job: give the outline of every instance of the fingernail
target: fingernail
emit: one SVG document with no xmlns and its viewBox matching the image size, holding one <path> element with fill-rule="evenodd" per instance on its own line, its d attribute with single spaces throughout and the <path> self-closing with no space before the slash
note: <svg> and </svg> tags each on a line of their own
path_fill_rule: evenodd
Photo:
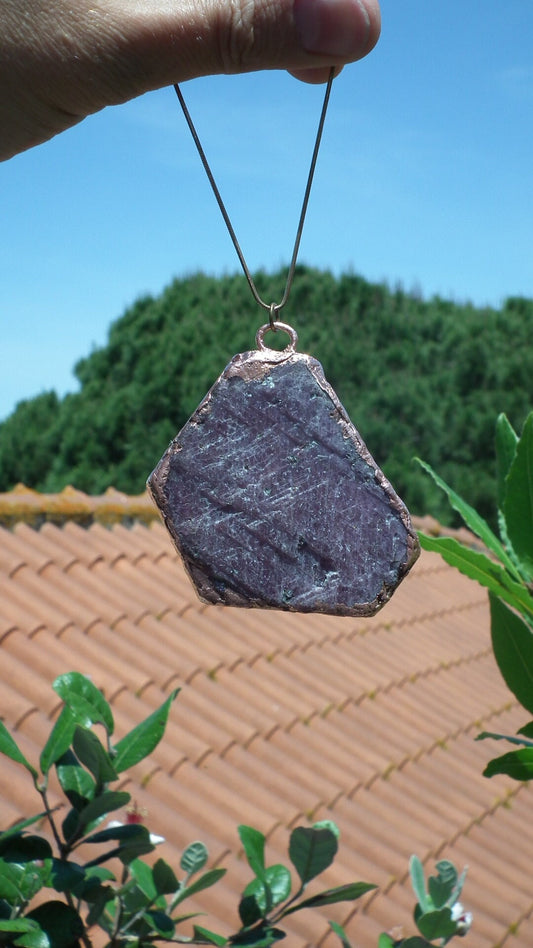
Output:
<svg viewBox="0 0 533 948">
<path fill-rule="evenodd" d="M 308 52 L 334 56 L 349 59 L 356 57 L 364 52 L 368 38 L 370 26 L 370 19 L 368 13 L 361 0 L 294 0 L 294 14 L 296 26 L 303 47 Z"/>
</svg>

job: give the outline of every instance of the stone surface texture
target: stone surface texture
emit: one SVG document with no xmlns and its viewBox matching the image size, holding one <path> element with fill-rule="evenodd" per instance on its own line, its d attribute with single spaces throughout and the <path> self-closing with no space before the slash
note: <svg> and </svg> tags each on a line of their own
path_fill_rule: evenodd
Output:
<svg viewBox="0 0 533 948">
<path fill-rule="evenodd" d="M 212 603 L 342 615 L 372 615 L 388 600 L 418 556 L 418 541 L 406 509 L 373 459 L 324 376 L 320 363 L 305 354 L 264 349 L 236 356 L 172 443 L 147 483 L 201 599 Z"/>
</svg>

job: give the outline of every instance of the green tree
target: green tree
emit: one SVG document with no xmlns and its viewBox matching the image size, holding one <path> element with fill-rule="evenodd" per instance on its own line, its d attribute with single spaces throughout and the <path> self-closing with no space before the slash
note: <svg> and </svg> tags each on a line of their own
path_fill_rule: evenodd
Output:
<svg viewBox="0 0 533 948">
<path fill-rule="evenodd" d="M 20 482 L 33 487 L 41 484 L 54 459 L 54 443 L 53 431 L 60 409 L 60 402 L 55 392 L 48 392 L 31 399 L 20 402 L 10 417 L 0 425 L 0 483 L 5 490 Z"/>
<path fill-rule="evenodd" d="M 285 317 L 299 332 L 300 347 L 322 361 L 326 374 L 379 464 L 414 513 L 426 513 L 430 499 L 426 477 L 412 463 L 413 454 L 421 455 L 450 481 L 461 480 L 466 498 L 487 518 L 494 516 L 492 442 L 493 417 L 502 409 L 517 429 L 523 424 L 531 398 L 533 350 L 529 344 L 533 319 L 533 302 L 522 298 L 509 299 L 501 309 L 480 308 L 435 297 L 429 300 L 346 273 L 338 276 L 299 265 Z M 52 393 L 24 403 L 0 426 L 0 490 L 8 490 L 19 481 L 41 490 L 56 491 L 69 484 L 94 494 L 112 485 L 131 494 L 143 491 L 145 480 L 166 447 L 235 353 L 253 348 L 256 329 L 267 317 L 257 309 L 241 274 L 214 278 L 199 273 L 173 282 L 156 298 L 142 297 L 111 325 L 107 344 L 80 360 L 75 368 L 80 390 L 60 400 Z M 263 299 L 280 300 L 287 272 L 272 273 L 258 272 L 254 277 Z M 431 507 L 438 518 L 450 523 L 451 516 L 444 500 Z"/>
</svg>

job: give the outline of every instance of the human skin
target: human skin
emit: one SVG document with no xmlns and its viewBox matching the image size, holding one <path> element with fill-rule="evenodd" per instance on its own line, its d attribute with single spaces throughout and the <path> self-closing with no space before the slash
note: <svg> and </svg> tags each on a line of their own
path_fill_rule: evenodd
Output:
<svg viewBox="0 0 533 948">
<path fill-rule="evenodd" d="M 91 0 L 0 0 L 0 159 L 6 159 L 44 141 L 107 106 L 119 104 L 151 90 L 202 75 L 245 72 L 263 69 L 286 69 L 304 82 L 324 82 L 333 66 L 338 72 L 345 64 L 367 55 L 378 40 L 380 29 L 379 0 Z"/>
</svg>

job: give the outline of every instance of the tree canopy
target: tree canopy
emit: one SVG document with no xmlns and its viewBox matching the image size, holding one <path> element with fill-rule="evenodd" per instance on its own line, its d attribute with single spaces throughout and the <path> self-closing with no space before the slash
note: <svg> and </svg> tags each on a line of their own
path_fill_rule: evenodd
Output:
<svg viewBox="0 0 533 948">
<path fill-rule="evenodd" d="M 299 348 L 321 360 L 327 376 L 374 457 L 414 513 L 431 512 L 449 522 L 447 506 L 412 459 L 418 455 L 430 464 L 484 515 L 490 517 L 494 506 L 493 427 L 501 411 L 519 431 L 531 407 L 533 382 L 533 349 L 530 344 L 533 321 L 533 301 L 510 297 L 500 309 L 480 308 L 435 297 L 427 300 L 347 272 L 335 278 L 331 273 L 299 266 L 285 317 L 299 333 Z M 18 482 L 43 491 L 57 491 L 70 484 L 89 493 L 102 493 L 108 486 L 138 494 L 164 450 L 234 354 L 254 348 L 255 331 L 263 319 L 241 274 L 214 278 L 200 273 L 173 281 L 157 298 L 141 297 L 110 327 L 107 344 L 80 360 L 74 368 L 80 390 L 61 399 L 52 391 L 22 402 L 0 426 L 0 490 L 8 490 Z M 255 277 L 262 298 L 278 299 L 282 296 L 285 270 L 273 274 L 257 273 Z"/>
</svg>

